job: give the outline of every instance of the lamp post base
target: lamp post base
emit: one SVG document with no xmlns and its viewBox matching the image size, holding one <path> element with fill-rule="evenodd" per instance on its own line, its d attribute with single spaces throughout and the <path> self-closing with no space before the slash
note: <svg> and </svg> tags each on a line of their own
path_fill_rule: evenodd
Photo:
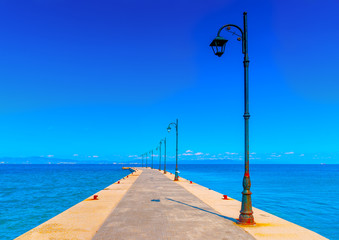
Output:
<svg viewBox="0 0 339 240">
<path fill-rule="evenodd" d="M 250 177 L 248 172 L 246 172 L 243 179 L 243 185 L 244 189 L 242 193 L 242 205 L 238 222 L 236 223 L 243 225 L 255 225 L 252 208 L 252 204 L 251 195 L 252 194 L 250 190 L 251 184 Z"/>
<path fill-rule="evenodd" d="M 179 181 L 179 179 L 178 172 L 176 170 L 175 175 L 174 181 Z"/>
<path fill-rule="evenodd" d="M 254 218 L 252 214 L 251 215 L 241 214 L 240 213 L 239 220 L 238 219 L 237 224 L 242 225 L 255 225 L 256 223 L 254 222 Z"/>
</svg>

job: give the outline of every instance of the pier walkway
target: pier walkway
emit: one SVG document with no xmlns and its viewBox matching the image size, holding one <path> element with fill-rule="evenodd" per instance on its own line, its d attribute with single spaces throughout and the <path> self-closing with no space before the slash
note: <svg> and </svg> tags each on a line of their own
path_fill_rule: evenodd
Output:
<svg viewBox="0 0 339 240">
<path fill-rule="evenodd" d="M 241 228 L 234 223 L 234 219 L 228 218 L 218 213 L 205 203 L 181 186 L 167 177 L 160 171 L 143 168 L 141 174 L 106 220 L 93 238 L 95 240 L 161 240 L 165 239 L 178 240 L 216 239 L 220 240 L 233 239 L 244 239 L 249 240 L 254 238 Z"/>
</svg>

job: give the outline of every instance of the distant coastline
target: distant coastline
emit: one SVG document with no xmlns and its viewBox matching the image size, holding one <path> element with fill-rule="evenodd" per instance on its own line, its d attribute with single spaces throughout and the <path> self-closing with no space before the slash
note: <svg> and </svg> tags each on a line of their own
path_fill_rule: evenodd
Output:
<svg viewBox="0 0 339 240">
<path fill-rule="evenodd" d="M 0 158 L 0 164 L 69 164 L 120 164 L 137 164 L 139 163 L 113 162 L 115 161 L 101 160 L 85 160 L 65 159 L 57 158 L 37 157 L 23 157 L 19 158 L 11 157 L 6 157 L 4 158 Z"/>
</svg>

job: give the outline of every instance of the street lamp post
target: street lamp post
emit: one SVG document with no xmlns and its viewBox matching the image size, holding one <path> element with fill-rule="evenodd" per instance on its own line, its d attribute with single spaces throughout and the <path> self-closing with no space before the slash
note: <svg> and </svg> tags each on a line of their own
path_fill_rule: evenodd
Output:
<svg viewBox="0 0 339 240">
<path fill-rule="evenodd" d="M 148 155 L 149 154 L 145 153 L 146 157 L 146 169 L 148 166 Z"/>
<path fill-rule="evenodd" d="M 255 224 L 253 215 L 252 206 L 251 194 L 252 194 L 250 190 L 251 184 L 249 172 L 249 120 L 250 116 L 249 111 L 249 99 L 248 95 L 249 91 L 249 75 L 248 71 L 249 63 L 248 51 L 247 30 L 247 12 L 243 12 L 243 31 L 239 26 L 231 24 L 227 24 L 221 27 L 218 32 L 217 36 L 210 45 L 213 50 L 215 55 L 221 57 L 224 52 L 227 41 L 229 41 L 221 37 L 220 38 L 220 33 L 225 27 L 229 32 L 232 26 L 236 28 L 241 32 L 241 35 L 236 34 L 235 32 L 230 32 L 238 36 L 238 40 L 241 41 L 242 39 L 242 52 L 244 55 L 244 62 L 243 60 L 244 68 L 244 115 L 243 115 L 245 122 L 245 171 L 243 181 L 242 204 L 238 224 L 251 225 Z"/>
<path fill-rule="evenodd" d="M 150 151 L 152 158 L 151 170 L 152 168 L 153 170 L 153 150 Z"/>
<path fill-rule="evenodd" d="M 166 136 L 164 139 L 164 174 L 166 174 Z"/>
<path fill-rule="evenodd" d="M 179 178 L 178 173 L 179 173 L 178 170 L 178 119 L 176 119 L 176 123 L 173 122 L 169 124 L 167 129 L 169 133 L 171 130 L 171 125 L 174 125 L 176 129 L 176 163 L 175 176 L 174 181 L 178 181 Z"/>
<path fill-rule="evenodd" d="M 161 171 L 161 148 L 162 140 L 160 141 L 159 150 L 159 169 L 157 170 Z"/>
</svg>

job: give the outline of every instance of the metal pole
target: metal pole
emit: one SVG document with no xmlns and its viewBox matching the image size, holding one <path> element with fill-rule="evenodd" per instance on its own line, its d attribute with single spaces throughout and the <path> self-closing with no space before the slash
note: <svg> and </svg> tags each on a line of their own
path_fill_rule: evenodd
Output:
<svg viewBox="0 0 339 240">
<path fill-rule="evenodd" d="M 175 177 L 174 181 L 178 181 L 179 176 L 178 175 L 178 119 L 176 119 L 176 164 Z"/>
<path fill-rule="evenodd" d="M 243 180 L 242 205 L 239 218 L 239 224 L 247 224 L 251 225 L 255 224 L 253 214 L 252 207 L 251 194 L 252 194 L 250 190 L 251 184 L 249 172 L 249 120 L 250 116 L 249 111 L 249 73 L 248 71 L 249 65 L 248 48 L 247 35 L 247 12 L 243 13 L 244 30 L 244 34 L 243 38 L 244 44 L 244 62 L 243 60 L 244 66 L 244 115 L 243 115 L 245 122 L 245 171 Z"/>
<path fill-rule="evenodd" d="M 151 151 L 152 155 L 152 163 L 151 167 L 153 170 L 153 150 Z"/>
<path fill-rule="evenodd" d="M 161 169 L 161 148 L 162 140 L 160 141 L 159 152 L 159 172 Z"/>
<path fill-rule="evenodd" d="M 164 174 L 166 174 L 166 138 L 165 136 L 164 143 L 164 148 L 165 146 L 164 151 Z"/>
</svg>

